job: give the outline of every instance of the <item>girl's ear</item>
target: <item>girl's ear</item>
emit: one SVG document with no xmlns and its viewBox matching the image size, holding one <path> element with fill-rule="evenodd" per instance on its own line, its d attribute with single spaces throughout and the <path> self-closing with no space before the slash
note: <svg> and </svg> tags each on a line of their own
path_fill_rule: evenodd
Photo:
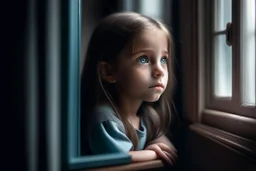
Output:
<svg viewBox="0 0 256 171">
<path fill-rule="evenodd" d="M 99 61 L 98 67 L 99 73 L 101 78 L 109 83 L 115 83 L 116 81 L 116 79 L 114 69 L 112 65 L 106 62 L 102 61 L 100 63 Z"/>
</svg>

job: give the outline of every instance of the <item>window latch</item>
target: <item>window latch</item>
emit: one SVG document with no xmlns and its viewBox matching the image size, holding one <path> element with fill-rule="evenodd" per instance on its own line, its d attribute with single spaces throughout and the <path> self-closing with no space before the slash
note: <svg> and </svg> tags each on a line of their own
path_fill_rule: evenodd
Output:
<svg viewBox="0 0 256 171">
<path fill-rule="evenodd" d="M 233 45 L 232 44 L 232 23 L 228 22 L 226 25 L 226 31 L 225 29 L 226 39 L 226 44 L 229 46 Z"/>
</svg>

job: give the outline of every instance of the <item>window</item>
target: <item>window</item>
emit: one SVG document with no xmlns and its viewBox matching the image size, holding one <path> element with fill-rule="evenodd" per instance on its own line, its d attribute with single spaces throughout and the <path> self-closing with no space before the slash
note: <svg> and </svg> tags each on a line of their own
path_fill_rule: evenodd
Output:
<svg viewBox="0 0 256 171">
<path fill-rule="evenodd" d="M 213 96 L 216 98 L 229 98 L 229 100 L 232 96 L 232 46 L 226 44 L 226 25 L 230 24 L 232 20 L 232 15 L 231 0 L 224 1 L 220 0 L 216 0 L 214 6 L 214 19 L 213 42 L 213 71 L 214 71 L 212 75 L 214 75 L 213 78 L 214 85 Z"/>
<path fill-rule="evenodd" d="M 80 153 L 80 120 L 79 100 L 80 96 L 79 97 L 80 89 L 80 55 L 81 29 L 81 0 L 70 0 L 69 15 L 69 38 L 69 52 L 67 64 L 68 66 L 68 84 L 67 88 L 68 92 L 67 97 L 68 101 L 66 111 L 67 109 L 67 134 L 68 132 L 67 140 L 67 144 L 68 168 L 73 169 L 86 168 L 103 166 L 117 164 L 122 164 L 130 162 L 130 156 L 127 154 L 115 154 L 88 156 L 81 156 Z"/>
<path fill-rule="evenodd" d="M 250 159 L 254 159 L 256 152 L 254 148 L 256 139 L 256 105 L 255 101 L 256 93 L 255 79 L 256 75 L 255 48 L 255 17 L 256 13 L 255 8 L 255 0 L 241 1 L 243 0 L 216 0 L 212 1 L 198 1 L 198 22 L 199 52 L 198 64 L 199 68 L 198 73 L 198 97 L 198 110 L 195 110 L 193 115 L 199 116 L 198 122 L 203 125 L 199 126 L 192 126 L 195 131 L 199 129 L 208 132 L 208 136 L 212 137 L 232 148 L 240 152 Z M 204 127 L 205 125 L 210 126 L 210 128 Z M 217 129 L 219 132 L 215 133 Z"/>
<path fill-rule="evenodd" d="M 241 89 L 240 87 L 241 102 L 243 106 L 250 106 L 255 107 L 256 103 L 255 96 L 256 96 L 255 87 L 256 72 L 255 59 L 256 54 L 255 53 L 255 36 L 256 38 L 255 30 L 256 32 L 255 23 L 255 7 L 256 5 L 255 0 L 248 0 L 246 1 L 242 1 L 241 8 L 241 25 L 240 23 L 241 31 L 241 56 L 240 60 L 241 62 L 240 69 L 241 67 L 240 72 L 241 79 L 240 80 Z"/>
<path fill-rule="evenodd" d="M 208 43 L 209 43 L 208 51 L 206 56 L 207 66 L 206 72 L 209 74 L 206 80 L 209 84 L 209 88 L 206 96 L 209 97 L 207 104 L 208 108 L 210 108 L 244 116 L 255 118 L 255 42 L 255 1 L 235 1 L 229 0 L 225 1 L 217 0 L 213 4 L 214 10 L 209 9 L 210 13 L 208 18 L 213 18 L 208 21 L 214 21 L 212 25 L 208 28 L 209 32 L 205 33 L 209 35 Z M 238 6 L 238 2 L 242 6 Z"/>
</svg>

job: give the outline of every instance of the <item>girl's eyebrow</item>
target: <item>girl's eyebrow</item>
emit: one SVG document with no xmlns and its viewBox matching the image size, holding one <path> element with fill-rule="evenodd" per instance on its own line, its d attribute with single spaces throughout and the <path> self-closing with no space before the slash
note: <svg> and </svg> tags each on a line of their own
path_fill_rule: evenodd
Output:
<svg viewBox="0 0 256 171">
<path fill-rule="evenodd" d="M 132 55 L 133 55 L 144 52 L 152 52 L 155 50 L 151 49 L 147 48 L 148 49 L 141 49 L 137 51 L 132 53 Z M 161 52 L 165 54 L 168 55 L 168 51 L 167 50 L 164 50 Z"/>
</svg>

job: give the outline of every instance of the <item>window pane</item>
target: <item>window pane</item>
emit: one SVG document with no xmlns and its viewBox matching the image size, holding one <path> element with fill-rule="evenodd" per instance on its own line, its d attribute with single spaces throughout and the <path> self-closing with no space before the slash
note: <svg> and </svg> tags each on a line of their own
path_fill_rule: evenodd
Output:
<svg viewBox="0 0 256 171">
<path fill-rule="evenodd" d="M 141 0 L 139 1 L 140 3 L 140 13 L 146 15 L 150 16 L 154 18 L 158 18 L 156 19 L 162 18 L 163 12 L 163 0 Z"/>
<path fill-rule="evenodd" d="M 123 8 L 127 11 L 132 11 L 134 3 L 134 0 L 122 0 L 123 6 Z"/>
<path fill-rule="evenodd" d="M 215 20 L 214 19 L 215 23 L 214 31 L 218 31 L 225 30 L 227 22 L 231 22 L 232 16 L 232 10 L 231 6 L 232 0 L 215 0 L 215 12 L 214 16 Z"/>
<path fill-rule="evenodd" d="M 217 35 L 219 36 L 215 36 L 214 41 L 214 95 L 217 97 L 231 97 L 232 95 L 232 50 L 231 46 L 226 45 L 226 39 L 225 35 Z"/>
<path fill-rule="evenodd" d="M 242 103 L 245 105 L 255 105 L 255 71 L 255 19 L 255 0 L 244 0 L 246 1 L 242 1 L 242 8 L 241 29 L 241 38 L 242 42 L 241 47 L 241 78 L 242 98 Z"/>
</svg>

